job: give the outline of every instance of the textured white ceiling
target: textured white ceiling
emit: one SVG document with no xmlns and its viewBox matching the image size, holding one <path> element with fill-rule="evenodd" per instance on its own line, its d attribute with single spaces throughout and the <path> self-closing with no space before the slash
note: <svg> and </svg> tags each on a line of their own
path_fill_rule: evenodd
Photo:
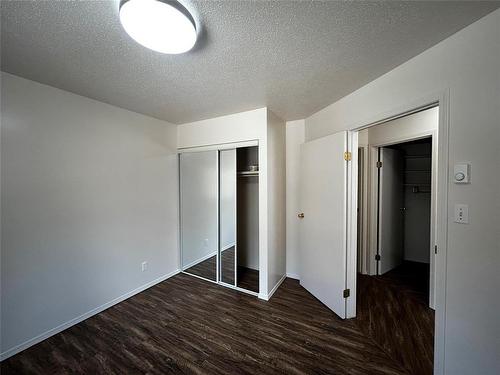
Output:
<svg viewBox="0 0 500 375">
<path fill-rule="evenodd" d="M 303 118 L 328 105 L 423 51 L 498 7 L 498 2 L 458 1 L 402 2 L 392 1 L 370 2 L 306 1 L 201 1 L 186 4 L 204 28 L 195 49 L 183 55 L 164 55 L 146 49 L 135 42 L 123 31 L 118 19 L 118 0 L 108 1 L 1 1 L 1 28 L 2 70 L 98 100 L 175 123 L 182 123 L 267 106 L 286 120 Z"/>
</svg>

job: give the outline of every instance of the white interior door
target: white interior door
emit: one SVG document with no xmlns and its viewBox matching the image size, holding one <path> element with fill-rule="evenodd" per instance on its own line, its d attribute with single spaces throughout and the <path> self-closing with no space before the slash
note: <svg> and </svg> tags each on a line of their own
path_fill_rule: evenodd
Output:
<svg viewBox="0 0 500 375">
<path fill-rule="evenodd" d="M 404 195 L 403 158 L 402 153 L 398 150 L 387 148 L 380 148 L 379 160 L 382 164 L 379 170 L 379 210 L 378 215 L 379 225 L 379 240 L 378 253 L 379 257 L 378 272 L 379 276 L 402 264 L 404 252 L 403 246 L 404 214 Z"/>
<path fill-rule="evenodd" d="M 341 132 L 326 137 L 302 144 L 301 149 L 299 206 L 302 211 L 298 214 L 304 217 L 300 219 L 299 232 L 300 260 L 300 284 L 341 318 L 346 318 L 346 299 L 343 292 L 346 288 L 347 266 L 347 181 L 348 163 L 344 158 L 344 153 L 347 149 L 348 132 Z"/>
</svg>

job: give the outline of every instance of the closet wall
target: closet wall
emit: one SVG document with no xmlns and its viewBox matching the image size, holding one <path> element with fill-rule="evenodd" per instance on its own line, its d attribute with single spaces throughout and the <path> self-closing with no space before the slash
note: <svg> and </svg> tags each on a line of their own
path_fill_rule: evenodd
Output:
<svg viewBox="0 0 500 375">
<path fill-rule="evenodd" d="M 238 266 L 249 268 L 255 270 L 259 270 L 259 192 L 259 176 L 247 176 L 242 174 L 238 174 L 237 183 L 237 216 L 238 252 Z M 249 165 L 259 165 L 258 160 L 258 147 L 249 147 L 237 149 L 237 172 L 247 171 Z"/>
<path fill-rule="evenodd" d="M 178 149 L 209 146 L 250 141 L 258 141 L 259 177 L 258 189 L 259 201 L 258 207 L 259 225 L 258 237 L 259 251 L 259 298 L 268 299 L 285 276 L 286 255 L 285 250 L 285 122 L 264 107 L 259 109 L 180 125 L 178 129 Z"/>
<path fill-rule="evenodd" d="M 431 231 L 430 232 L 431 224 L 430 220 L 431 214 L 431 193 L 432 139 L 428 139 L 424 142 L 402 144 L 399 149 L 403 151 L 405 160 L 404 165 L 404 179 L 405 183 L 404 200 L 405 213 L 404 232 L 404 259 L 410 261 L 430 263 L 430 255 L 429 251 Z"/>
</svg>

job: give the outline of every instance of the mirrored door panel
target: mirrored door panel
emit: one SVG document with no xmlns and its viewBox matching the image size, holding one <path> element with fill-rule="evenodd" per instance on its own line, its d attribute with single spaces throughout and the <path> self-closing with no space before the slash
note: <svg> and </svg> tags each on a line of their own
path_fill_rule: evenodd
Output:
<svg viewBox="0 0 500 375">
<path fill-rule="evenodd" d="M 236 230 L 236 149 L 220 151 L 219 158 L 219 176 L 220 180 L 219 184 L 220 202 L 219 210 L 220 218 L 219 224 L 220 228 L 220 235 L 219 239 L 220 247 L 220 281 L 224 283 L 236 286 Z"/>
<path fill-rule="evenodd" d="M 205 151 L 205 152 L 180 153 L 179 165 L 180 169 L 180 209 L 181 231 L 181 256 L 182 268 L 185 272 L 217 282 L 218 234 L 218 151 Z"/>
</svg>

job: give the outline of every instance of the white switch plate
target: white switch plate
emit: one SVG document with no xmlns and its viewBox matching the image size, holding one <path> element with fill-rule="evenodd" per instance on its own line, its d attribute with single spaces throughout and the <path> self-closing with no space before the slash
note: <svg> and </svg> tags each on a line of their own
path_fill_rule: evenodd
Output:
<svg viewBox="0 0 500 375">
<path fill-rule="evenodd" d="M 141 267 L 142 272 L 146 271 L 147 269 L 147 265 L 148 265 L 147 261 L 143 261 L 145 262 L 142 262 Z"/>
<path fill-rule="evenodd" d="M 454 220 L 456 223 L 469 224 L 469 209 L 468 205 L 464 204 L 455 204 L 454 209 Z"/>
</svg>

